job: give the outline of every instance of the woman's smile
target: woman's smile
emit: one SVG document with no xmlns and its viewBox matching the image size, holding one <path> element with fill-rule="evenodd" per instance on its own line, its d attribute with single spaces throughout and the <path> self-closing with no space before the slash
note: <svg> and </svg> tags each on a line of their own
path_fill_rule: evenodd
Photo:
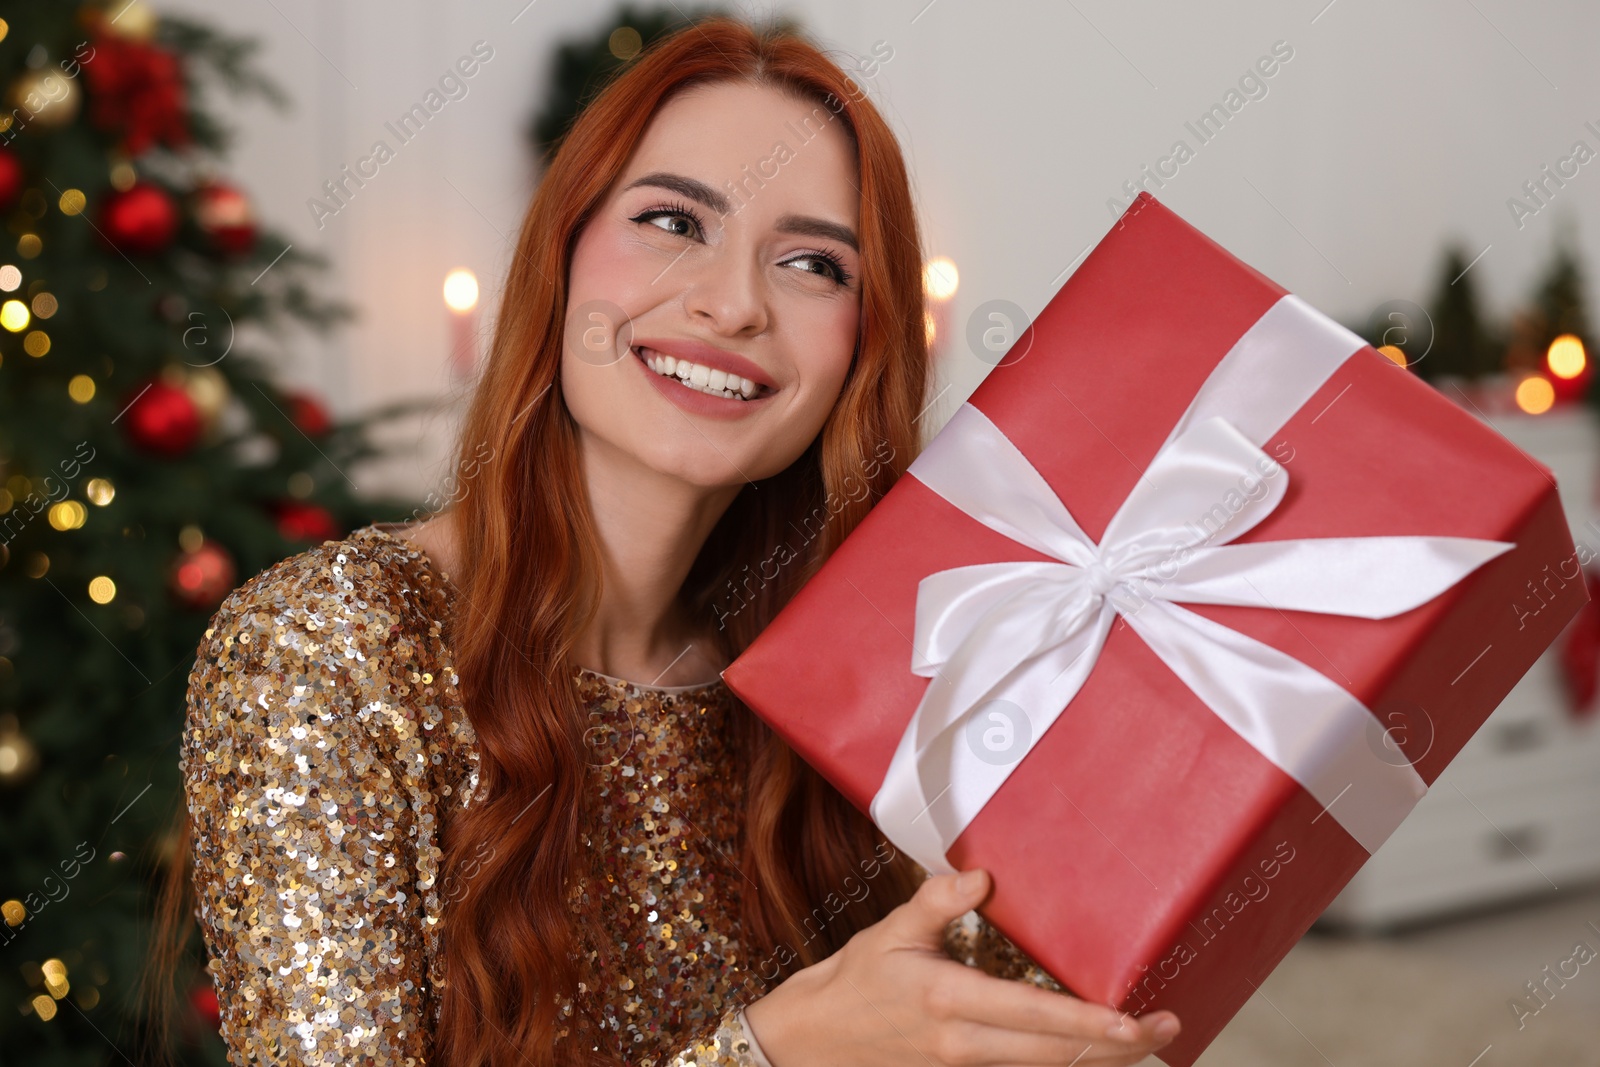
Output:
<svg viewBox="0 0 1600 1067">
<path fill-rule="evenodd" d="M 735 353 L 698 341 L 686 339 L 636 339 L 632 350 L 660 374 L 674 375 L 696 387 L 716 395 L 724 390 L 729 394 L 746 399 L 777 390 L 776 384 L 760 365 Z"/>
<path fill-rule="evenodd" d="M 740 418 L 764 406 L 779 390 L 764 380 L 760 382 L 724 369 L 730 361 L 729 354 L 680 341 L 671 346 L 687 356 L 692 348 L 699 359 L 682 358 L 645 345 L 634 345 L 632 350 L 635 360 L 661 394 L 689 413 L 723 419 Z M 761 374 L 753 365 L 746 365 L 752 373 Z"/>
</svg>

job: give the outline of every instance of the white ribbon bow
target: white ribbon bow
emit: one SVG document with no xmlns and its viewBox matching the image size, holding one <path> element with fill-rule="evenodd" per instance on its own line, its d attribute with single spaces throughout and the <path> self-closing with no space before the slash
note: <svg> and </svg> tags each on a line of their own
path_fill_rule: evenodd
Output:
<svg viewBox="0 0 1600 1067">
<path fill-rule="evenodd" d="M 870 810 L 880 829 L 931 873 L 951 872 L 947 850 L 1083 686 L 1118 615 L 1209 708 L 1257 750 L 1300 783 L 1370 853 L 1389 836 L 1428 788 L 1408 762 L 1372 743 L 1376 720 L 1366 707 L 1323 674 L 1279 650 L 1178 606 L 1176 602 L 1241 605 L 1372 618 L 1386 618 L 1426 603 L 1514 544 L 1448 536 L 1339 537 L 1229 544 L 1269 516 L 1285 496 L 1288 472 L 1259 449 L 1364 341 L 1292 296 L 1285 296 L 1244 335 L 1219 364 L 1095 544 L 1029 461 L 982 412 L 965 403 L 912 465 L 909 472 L 975 520 L 1058 562 L 1000 562 L 935 571 L 919 582 L 911 670 L 932 680 L 903 735 Z M 974 717 L 997 707 L 992 746 L 975 734 Z"/>
</svg>

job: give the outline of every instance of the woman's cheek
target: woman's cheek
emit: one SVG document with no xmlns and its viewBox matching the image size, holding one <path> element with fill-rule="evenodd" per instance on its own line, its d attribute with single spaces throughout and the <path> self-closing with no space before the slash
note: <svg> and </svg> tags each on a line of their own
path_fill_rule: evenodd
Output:
<svg viewBox="0 0 1600 1067">
<path fill-rule="evenodd" d="M 828 346 L 831 379 L 834 384 L 834 394 L 838 393 L 848 375 L 853 358 L 859 321 L 859 311 L 853 304 L 848 313 L 840 315 L 833 325 L 832 333 L 833 343 Z"/>
<path fill-rule="evenodd" d="M 859 303 L 857 298 L 848 302 L 841 300 L 826 308 L 819 308 L 816 315 L 797 317 L 803 325 L 797 330 L 793 347 L 796 365 L 801 371 L 802 378 L 810 377 L 816 392 L 829 396 L 829 407 L 837 397 L 849 372 L 859 323 Z"/>
<path fill-rule="evenodd" d="M 652 279 L 661 274 L 661 264 L 650 254 L 653 250 L 640 240 L 619 230 L 593 223 L 583 231 L 575 248 L 571 268 L 571 289 L 569 300 L 576 303 L 603 299 L 624 309 L 639 310 L 648 305 Z"/>
</svg>

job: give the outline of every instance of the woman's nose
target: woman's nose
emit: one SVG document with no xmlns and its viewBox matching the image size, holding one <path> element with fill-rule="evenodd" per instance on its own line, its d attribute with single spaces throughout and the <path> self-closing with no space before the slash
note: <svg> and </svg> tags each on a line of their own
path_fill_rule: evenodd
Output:
<svg viewBox="0 0 1600 1067">
<path fill-rule="evenodd" d="M 720 249 L 685 273 L 684 309 L 690 317 L 722 335 L 758 334 L 766 328 L 768 319 L 767 296 L 764 276 L 753 258 L 738 254 L 730 249 Z"/>
</svg>

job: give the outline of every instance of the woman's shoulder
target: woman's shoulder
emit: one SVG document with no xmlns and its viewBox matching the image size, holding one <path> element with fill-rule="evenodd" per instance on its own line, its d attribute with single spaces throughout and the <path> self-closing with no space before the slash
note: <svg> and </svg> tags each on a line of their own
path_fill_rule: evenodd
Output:
<svg viewBox="0 0 1600 1067">
<path fill-rule="evenodd" d="M 306 549 L 271 565 L 232 591 L 215 612 L 207 634 L 224 625 L 247 619 L 272 622 L 281 627 L 302 627 L 348 646 L 372 646 L 402 632 L 417 637 L 416 630 L 439 637 L 449 601 L 448 581 L 414 545 L 376 523 Z"/>
<path fill-rule="evenodd" d="M 236 1062 L 422 1062 L 438 941 L 440 844 L 445 805 L 464 802 L 477 780 L 469 729 L 459 711 L 456 681 L 437 628 L 444 602 L 432 566 L 402 539 L 370 527 L 301 551 L 255 575 L 224 600 L 206 629 L 190 679 L 178 764 L 190 823 L 196 905 L 223 1014 L 219 1025 Z"/>
<path fill-rule="evenodd" d="M 294 702 L 309 698 L 324 706 L 362 709 L 394 703 L 397 697 L 426 697 L 429 712 L 436 712 L 442 687 L 454 687 L 455 679 L 444 637 L 450 596 L 445 579 L 413 545 L 377 526 L 367 526 L 279 561 L 238 586 L 215 611 L 201 641 L 190 682 L 191 713 L 203 713 L 213 696 L 230 694 L 245 698 L 271 690 Z M 428 677 L 422 693 L 413 692 L 412 678 Z"/>
</svg>

